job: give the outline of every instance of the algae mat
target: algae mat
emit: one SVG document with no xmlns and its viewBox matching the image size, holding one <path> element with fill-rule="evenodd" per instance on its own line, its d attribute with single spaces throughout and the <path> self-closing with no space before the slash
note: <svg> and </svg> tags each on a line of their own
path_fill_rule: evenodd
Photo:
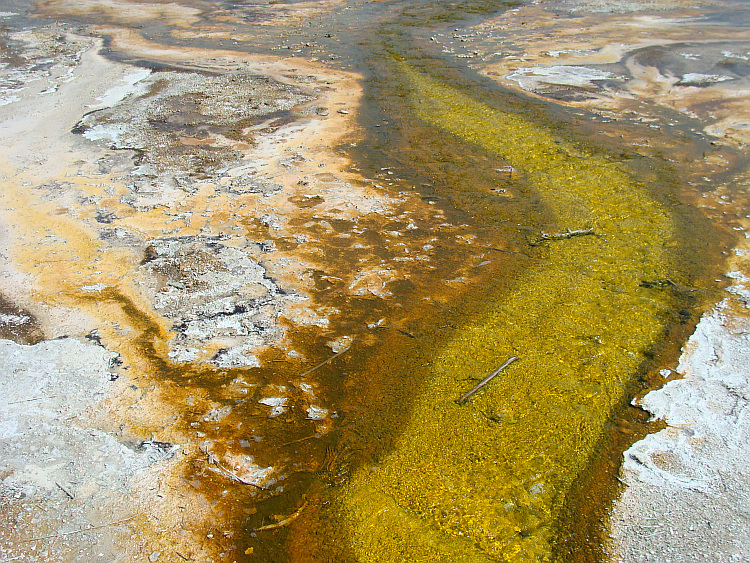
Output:
<svg viewBox="0 0 750 563">
<path fill-rule="evenodd" d="M 409 421 L 393 449 L 376 465 L 359 468 L 338 498 L 352 552 L 359 561 L 542 561 L 552 559 L 556 520 L 560 518 L 566 493 L 589 459 L 614 407 L 623 401 L 651 345 L 664 333 L 666 313 L 675 304 L 669 293 L 658 289 L 670 275 L 668 245 L 676 233 L 671 218 L 646 188 L 616 162 L 556 137 L 553 131 L 514 113 L 497 111 L 400 60 L 394 64 L 407 86 L 409 103 L 419 118 L 507 160 L 531 184 L 556 220 L 560 230 L 594 230 L 590 235 L 544 241 L 547 258 L 528 270 L 515 291 L 498 295 L 483 315 L 464 327 L 435 357 L 426 382 L 414 404 Z M 454 402 L 469 388 L 466 377 L 484 377 L 510 356 L 521 358 L 461 407 Z"/>
</svg>

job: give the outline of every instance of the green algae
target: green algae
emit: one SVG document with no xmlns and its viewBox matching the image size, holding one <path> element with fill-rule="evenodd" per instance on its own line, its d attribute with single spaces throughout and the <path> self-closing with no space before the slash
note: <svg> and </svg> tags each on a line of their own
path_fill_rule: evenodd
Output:
<svg viewBox="0 0 750 563">
<path fill-rule="evenodd" d="M 376 465 L 358 469 L 338 500 L 353 553 L 361 561 L 551 561 L 556 530 L 568 489 L 587 465 L 610 413 L 625 400 L 651 345 L 662 335 L 673 297 L 642 281 L 666 279 L 671 275 L 667 247 L 674 235 L 674 225 L 665 211 L 621 165 L 557 137 L 554 131 L 515 114 L 494 109 L 399 60 L 395 66 L 408 87 L 408 103 L 417 117 L 506 160 L 531 183 L 557 223 L 557 230 L 593 228 L 595 235 L 546 243 L 546 259 L 529 269 L 515 291 L 486 296 L 488 309 L 468 324 L 436 354 L 425 383 L 413 405 L 410 418 L 392 450 Z M 513 354 L 522 358 L 461 407 L 453 402 L 472 386 L 466 377 L 482 378 Z"/>
</svg>

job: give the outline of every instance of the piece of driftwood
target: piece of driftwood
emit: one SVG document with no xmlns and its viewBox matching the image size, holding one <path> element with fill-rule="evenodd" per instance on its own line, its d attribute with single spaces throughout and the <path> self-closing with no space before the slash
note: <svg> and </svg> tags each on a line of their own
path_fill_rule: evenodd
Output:
<svg viewBox="0 0 750 563">
<path fill-rule="evenodd" d="M 455 402 L 461 406 L 477 391 L 488 383 L 502 371 L 506 368 L 513 362 L 519 359 L 517 356 L 513 356 L 507 360 L 498 368 L 491 374 L 484 379 L 468 392 Z"/>
<path fill-rule="evenodd" d="M 305 376 L 322 367 L 351 349 L 351 345 L 343 350 L 337 353 L 325 360 L 319 364 L 308 370 L 299 375 L 300 378 Z"/>
<path fill-rule="evenodd" d="M 565 232 L 559 233 L 547 233 L 542 231 L 536 241 L 532 242 L 532 246 L 540 244 L 541 242 L 545 242 L 569 239 L 575 237 L 595 234 L 593 228 L 572 230 L 568 228 Z"/>
<path fill-rule="evenodd" d="M 261 531 L 277 529 L 285 526 L 289 524 L 297 518 L 308 505 L 309 501 L 306 499 L 302 506 L 295 512 L 288 517 L 280 521 L 273 524 L 269 524 L 255 529 L 254 531 Z"/>
</svg>

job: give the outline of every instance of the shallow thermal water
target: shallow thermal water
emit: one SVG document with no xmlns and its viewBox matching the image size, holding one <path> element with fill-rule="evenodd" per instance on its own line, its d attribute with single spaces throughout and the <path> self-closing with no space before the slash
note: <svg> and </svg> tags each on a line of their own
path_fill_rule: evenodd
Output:
<svg viewBox="0 0 750 563">
<path fill-rule="evenodd" d="M 115 286 L 84 285 L 90 296 L 61 291 L 66 307 L 89 306 L 133 329 L 102 329 L 104 344 L 118 350 L 134 372 L 165 387 L 161 397 L 197 452 L 183 473 L 233 528 L 218 549 L 239 561 L 533 561 L 602 559 L 603 512 L 617 492 L 615 474 L 621 452 L 648 428 L 630 398 L 656 384 L 705 308 L 712 305 L 723 253 L 743 225 L 741 211 L 747 188 L 747 110 L 737 95 L 750 75 L 750 41 L 742 40 L 747 8 L 731 5 L 585 3 L 425 2 L 282 2 L 68 3 L 48 0 L 7 21 L 12 29 L 56 22 L 111 39 L 102 50 L 112 60 L 134 65 L 127 93 L 142 82 L 144 91 L 81 116 L 73 132 L 110 149 L 107 171 L 130 166 L 116 151 L 131 150 L 142 175 L 189 202 L 160 224 L 158 190 L 139 178 L 118 201 L 105 199 L 89 222 L 108 235 L 143 250 L 130 278 L 140 301 Z M 300 153 L 272 154 L 289 174 L 251 172 L 252 190 L 230 169 L 246 129 L 271 134 L 295 122 L 294 108 L 306 104 L 310 115 L 356 116 L 355 126 L 334 147 L 351 179 L 344 195 L 340 175 Z M 325 81 L 300 71 L 296 86 L 203 68 L 190 60 L 190 52 L 292 56 L 321 68 L 354 73 L 364 89 L 358 107 L 313 107 Z M 461 406 L 456 400 L 513 355 L 519 358 Z M 210 308 L 190 293 L 224 287 Z M 229 140 L 209 153 L 194 148 L 218 136 Z M 260 213 L 252 198 L 274 198 L 274 211 Z M 266 307 L 253 318 L 238 293 Z M 365 214 L 335 218 L 350 200 Z M 40 192 L 58 198 L 67 186 L 44 184 Z M 186 54 L 179 62 L 155 53 L 161 47 Z M 387 205 L 371 195 L 361 197 L 352 184 L 374 189 Z M 289 290 L 298 276 L 308 302 Z M 216 271 L 231 273 L 243 283 L 212 277 Z M 217 325 L 203 323 L 222 316 L 241 320 Z M 194 223 L 199 215 L 210 218 L 200 233 Z M 703 29 L 705 41 L 690 42 L 694 30 Z M 146 421 L 133 433 L 152 431 Z M 261 88 L 266 102 L 252 103 Z M 112 259 L 112 272 L 126 262 Z"/>
</svg>

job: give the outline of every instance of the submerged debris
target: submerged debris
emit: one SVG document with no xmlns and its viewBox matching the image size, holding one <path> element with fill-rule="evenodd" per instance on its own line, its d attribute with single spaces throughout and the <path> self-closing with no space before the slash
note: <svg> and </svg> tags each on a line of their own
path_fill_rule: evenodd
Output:
<svg viewBox="0 0 750 563">
<path fill-rule="evenodd" d="M 477 391 L 488 383 L 495 377 L 512 363 L 520 358 L 513 356 L 507 360 L 498 368 L 491 374 L 484 379 L 468 392 L 455 402 L 461 406 Z"/>
<path fill-rule="evenodd" d="M 255 531 L 260 531 L 276 529 L 283 527 L 289 524 L 295 520 L 309 504 L 309 500 L 305 499 L 305 500 L 301 507 L 287 518 L 284 518 L 275 523 L 262 526 L 255 529 Z"/>
<path fill-rule="evenodd" d="M 572 230 L 568 228 L 565 232 L 559 233 L 546 233 L 543 230 L 537 239 L 529 242 L 532 246 L 536 246 L 544 242 L 561 240 L 570 239 L 574 237 L 595 234 L 594 229 L 593 228 L 587 229 Z"/>
</svg>

